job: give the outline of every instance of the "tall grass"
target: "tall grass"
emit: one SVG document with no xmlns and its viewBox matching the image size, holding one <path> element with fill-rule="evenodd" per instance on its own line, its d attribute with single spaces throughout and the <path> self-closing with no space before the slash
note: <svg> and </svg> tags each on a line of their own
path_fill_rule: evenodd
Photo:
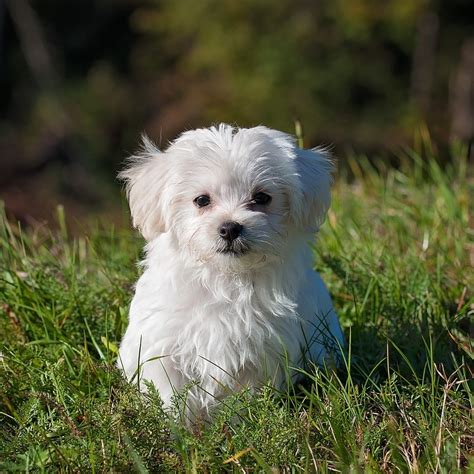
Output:
<svg viewBox="0 0 474 474">
<path fill-rule="evenodd" d="M 315 247 L 315 266 L 329 285 L 350 345 L 345 367 L 337 373 L 315 369 L 308 372 L 305 382 L 283 394 L 269 387 L 256 394 L 241 392 L 227 399 L 214 423 L 188 431 L 177 414 L 164 413 L 156 391 L 141 397 L 134 386 L 126 384 L 114 367 L 118 343 L 125 328 L 142 242 L 128 230 L 113 230 L 104 225 L 88 228 L 81 237 L 69 237 L 63 211 L 58 210 L 58 230 L 43 228 L 23 230 L 2 218 L 0 241 L 0 353 L 0 470 L 101 472 L 106 471 L 253 471 L 290 472 L 313 471 L 371 471 L 454 472 L 473 468 L 474 438 L 472 415 L 473 302 L 471 298 L 473 253 L 470 209 L 473 187 L 463 148 L 454 149 L 452 162 L 442 169 L 425 145 L 423 150 L 406 152 L 399 168 L 376 169 L 365 156 L 348 157 L 350 177 L 343 174 L 336 182 L 332 210 Z"/>
</svg>

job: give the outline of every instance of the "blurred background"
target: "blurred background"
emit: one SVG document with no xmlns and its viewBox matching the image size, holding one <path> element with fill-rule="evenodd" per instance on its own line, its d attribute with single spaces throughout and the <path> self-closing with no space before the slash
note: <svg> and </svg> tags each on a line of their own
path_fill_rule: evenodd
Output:
<svg viewBox="0 0 474 474">
<path fill-rule="evenodd" d="M 403 148 L 412 146 L 417 129 L 430 136 L 442 160 L 449 160 L 448 148 L 453 141 L 471 142 L 474 134 L 474 0 L 463 0 L 237 0 L 0 0 L 0 197 L 5 203 L 8 215 L 29 225 L 51 219 L 59 202 L 76 221 L 94 215 L 111 222 L 121 218 L 122 200 L 115 177 L 126 155 L 134 151 L 142 130 L 163 147 L 182 130 L 224 121 L 244 126 L 263 124 L 293 133 L 295 118 L 304 124 L 305 145 L 331 144 L 343 168 L 347 153 L 362 153 L 389 161 Z"/>
</svg>

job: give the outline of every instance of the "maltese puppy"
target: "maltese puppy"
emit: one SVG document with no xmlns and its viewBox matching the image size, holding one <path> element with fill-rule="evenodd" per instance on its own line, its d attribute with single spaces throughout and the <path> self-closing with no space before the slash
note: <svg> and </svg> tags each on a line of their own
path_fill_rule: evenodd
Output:
<svg viewBox="0 0 474 474">
<path fill-rule="evenodd" d="M 119 176 L 125 181 L 133 223 L 147 241 L 143 275 L 138 280 L 130 311 L 129 324 L 120 346 L 119 365 L 129 380 L 136 380 L 142 390 L 146 390 L 145 380 L 155 385 L 166 407 L 171 405 L 173 396 L 187 388 L 186 403 L 190 417 L 207 417 L 214 406 L 227 395 L 243 388 L 257 388 L 268 382 L 278 388 L 300 376 L 309 363 L 320 365 L 339 360 L 343 343 L 343 336 L 328 292 L 320 277 L 313 269 L 311 243 L 329 208 L 332 164 L 325 150 L 300 150 L 291 136 L 262 126 L 246 129 L 222 124 L 216 127 L 185 132 L 163 152 L 145 137 L 142 150 L 130 159 L 128 166 Z"/>
</svg>

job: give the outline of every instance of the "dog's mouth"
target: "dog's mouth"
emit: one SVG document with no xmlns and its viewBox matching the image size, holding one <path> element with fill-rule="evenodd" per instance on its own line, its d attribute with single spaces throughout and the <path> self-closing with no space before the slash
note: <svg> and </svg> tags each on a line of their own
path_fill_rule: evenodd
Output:
<svg viewBox="0 0 474 474">
<path fill-rule="evenodd" d="M 250 248 L 248 244 L 241 239 L 237 239 L 229 244 L 224 245 L 218 248 L 217 253 L 229 256 L 236 257 L 240 257 L 244 255 L 249 252 Z"/>
<path fill-rule="evenodd" d="M 249 250 L 236 250 L 232 248 L 227 248 L 225 249 L 219 250 L 218 253 L 235 257 L 239 257 L 245 254 Z"/>
</svg>

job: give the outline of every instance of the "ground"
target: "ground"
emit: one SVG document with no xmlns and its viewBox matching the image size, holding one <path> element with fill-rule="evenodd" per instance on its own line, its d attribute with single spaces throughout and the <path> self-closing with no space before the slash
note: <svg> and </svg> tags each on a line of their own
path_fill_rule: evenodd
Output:
<svg viewBox="0 0 474 474">
<path fill-rule="evenodd" d="M 188 430 L 178 414 L 163 413 L 157 392 L 140 397 L 135 386 L 126 384 L 114 367 L 118 343 L 123 333 L 143 242 L 130 230 L 86 224 L 81 236 L 70 237 L 63 211 L 58 207 L 58 231 L 42 227 L 23 230 L 4 220 L 0 230 L 0 457 L 0 471 L 67 471 L 84 472 L 127 471 L 256 472 L 351 471 L 453 472 L 474 469 L 474 450 L 472 376 L 472 266 L 474 258 L 472 223 L 469 206 L 473 201 L 473 180 L 468 171 L 467 150 L 460 146 L 452 149 L 449 163 L 442 167 L 427 144 L 419 150 L 402 153 L 395 168 L 384 167 L 379 159 L 376 170 L 364 156 L 347 157 L 345 170 L 336 179 L 332 209 L 314 248 L 315 266 L 327 282 L 343 325 L 349 348 L 344 368 L 335 373 L 316 369 L 309 372 L 304 383 L 280 393 L 269 387 L 257 394 L 239 393 L 227 399 L 214 423 Z"/>
</svg>

